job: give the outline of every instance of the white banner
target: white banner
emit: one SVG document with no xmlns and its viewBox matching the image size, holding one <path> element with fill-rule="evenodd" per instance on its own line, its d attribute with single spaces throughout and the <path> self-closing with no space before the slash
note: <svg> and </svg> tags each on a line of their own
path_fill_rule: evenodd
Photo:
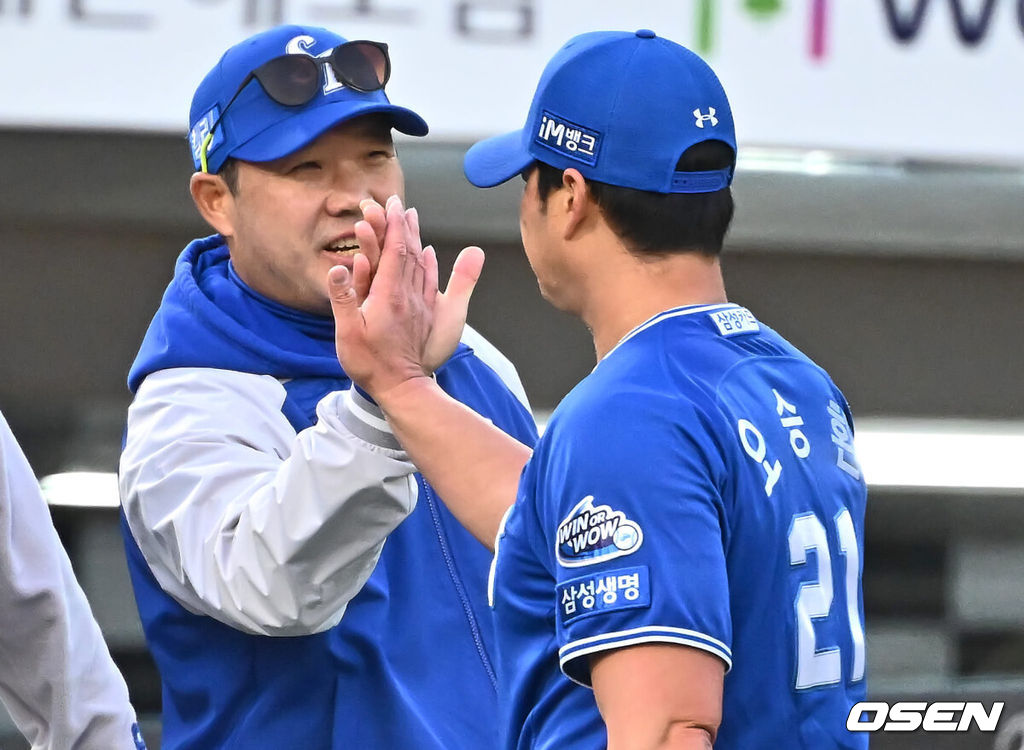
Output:
<svg viewBox="0 0 1024 750">
<path fill-rule="evenodd" d="M 1024 163 L 1024 0 L 580 0 L 163 0 L 0 0 L 0 125 L 169 131 L 184 134 L 192 91 L 226 47 L 256 31 L 285 21 L 328 26 L 346 37 L 378 39 L 390 43 L 394 70 L 388 91 L 392 101 L 417 109 L 428 121 L 435 139 L 464 140 L 516 128 L 523 123 L 535 83 L 547 59 L 573 34 L 594 29 L 652 29 L 703 54 L 718 72 L 732 101 L 741 145 L 839 149 L 917 157 Z"/>
</svg>

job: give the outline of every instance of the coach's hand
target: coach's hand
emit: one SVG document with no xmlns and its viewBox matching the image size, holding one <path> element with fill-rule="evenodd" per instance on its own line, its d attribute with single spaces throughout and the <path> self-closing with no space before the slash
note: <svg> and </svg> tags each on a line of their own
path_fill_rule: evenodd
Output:
<svg viewBox="0 0 1024 750">
<path fill-rule="evenodd" d="M 350 377 L 375 397 L 408 380 L 429 375 L 423 364 L 426 342 L 430 331 L 436 295 L 436 263 L 428 262 L 433 253 L 424 253 L 411 238 L 406 213 L 399 199 L 393 196 L 386 205 L 386 235 L 373 285 L 370 281 L 370 266 L 366 255 L 356 254 L 351 273 L 343 266 L 335 266 L 328 272 L 328 289 L 335 321 L 336 349 L 340 363 Z M 373 229 L 367 221 L 356 223 L 356 236 L 364 250 L 372 249 L 377 240 Z M 361 290 L 367 290 L 360 305 Z"/>
<path fill-rule="evenodd" d="M 461 338 L 466 321 L 469 301 L 482 270 L 484 255 L 482 249 L 472 246 L 463 249 L 456 260 L 445 291 L 438 291 L 435 303 L 433 326 L 425 346 L 423 365 L 430 374 L 443 365 L 454 352 Z M 372 233 L 372 238 L 365 234 L 365 240 L 377 243 L 374 247 L 383 247 L 388 229 L 385 208 L 372 199 L 365 199 L 360 204 L 364 219 Z M 422 245 L 417 209 L 411 208 L 405 212 L 408 231 L 407 237 L 410 247 L 417 251 Z M 357 280 L 356 287 L 357 299 L 361 302 L 367 295 L 370 284 L 369 274 L 365 274 L 365 281 Z M 423 250 L 426 262 L 433 264 L 435 271 L 434 279 L 436 283 L 436 258 L 433 247 L 429 246 Z"/>
<path fill-rule="evenodd" d="M 429 375 L 449 357 L 461 336 L 469 300 L 482 268 L 483 254 L 479 248 L 468 248 L 459 255 L 445 294 L 439 293 L 437 285 L 437 260 L 432 248 L 421 249 L 415 210 L 405 211 L 398 197 L 392 197 L 385 208 L 385 232 L 377 271 L 371 283 L 369 261 L 361 253 L 354 258 L 352 274 L 342 266 L 332 268 L 327 279 L 336 328 L 336 348 L 339 360 L 348 375 L 378 401 L 390 389 L 409 380 Z M 356 237 L 363 248 L 369 248 L 380 242 L 378 229 L 367 220 L 356 224 Z"/>
</svg>

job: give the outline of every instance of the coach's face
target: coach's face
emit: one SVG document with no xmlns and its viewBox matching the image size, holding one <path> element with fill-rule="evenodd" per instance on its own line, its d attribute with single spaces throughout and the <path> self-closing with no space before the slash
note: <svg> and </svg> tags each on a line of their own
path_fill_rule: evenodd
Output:
<svg viewBox="0 0 1024 750">
<path fill-rule="evenodd" d="M 239 162 L 236 191 L 225 196 L 222 226 L 213 225 L 227 238 L 232 262 L 239 276 L 256 291 L 289 307 L 325 316 L 331 313 L 327 290 L 327 271 L 336 264 L 351 268 L 353 256 L 360 250 L 355 238 L 354 224 L 362 218 L 359 202 L 370 197 L 383 205 L 391 194 L 404 198 L 404 180 L 392 139 L 389 120 L 379 115 L 367 115 L 342 123 L 296 153 L 268 163 Z M 376 253 L 363 251 L 375 272 L 380 257 Z"/>
</svg>

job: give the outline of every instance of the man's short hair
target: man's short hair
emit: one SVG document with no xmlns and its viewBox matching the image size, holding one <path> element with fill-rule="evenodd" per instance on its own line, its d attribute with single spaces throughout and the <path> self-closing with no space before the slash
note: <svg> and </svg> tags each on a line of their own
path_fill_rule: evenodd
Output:
<svg viewBox="0 0 1024 750">
<path fill-rule="evenodd" d="M 639 257 L 659 257 L 678 252 L 693 252 L 716 257 L 720 252 L 734 212 L 734 204 L 730 187 L 708 193 L 654 193 L 587 180 L 587 187 L 611 228 L 623 241 L 629 250 Z M 710 140 L 693 145 L 684 152 L 676 167 L 677 171 L 696 172 L 728 168 L 734 163 L 735 155 L 732 148 L 722 141 Z M 537 161 L 539 196 L 544 209 L 550 193 L 562 187 L 563 170 Z"/>
<path fill-rule="evenodd" d="M 223 179 L 232 195 L 237 197 L 238 191 L 238 160 L 233 157 L 228 157 L 224 162 L 217 174 Z"/>
</svg>

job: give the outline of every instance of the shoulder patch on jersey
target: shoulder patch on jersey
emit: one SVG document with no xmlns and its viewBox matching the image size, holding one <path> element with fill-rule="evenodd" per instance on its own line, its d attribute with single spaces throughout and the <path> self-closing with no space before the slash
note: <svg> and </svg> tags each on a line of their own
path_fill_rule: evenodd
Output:
<svg viewBox="0 0 1024 750">
<path fill-rule="evenodd" d="M 639 549 L 643 541 L 643 532 L 640 526 L 626 517 L 625 513 L 614 510 L 608 505 L 594 505 L 594 495 L 588 495 L 579 502 L 558 526 L 556 537 L 556 555 L 559 563 L 565 567 L 578 567 L 600 563 L 633 553 Z"/>
<path fill-rule="evenodd" d="M 587 615 L 651 606 L 649 570 L 646 565 L 606 571 L 602 571 L 569 580 L 556 586 L 556 596 L 559 603 L 558 615 L 562 625 L 566 626 L 577 619 Z"/>
<path fill-rule="evenodd" d="M 731 336 L 741 334 L 757 333 L 761 329 L 755 317 L 748 309 L 741 307 L 733 307 L 709 313 L 708 317 L 714 322 L 722 336 Z"/>
</svg>

